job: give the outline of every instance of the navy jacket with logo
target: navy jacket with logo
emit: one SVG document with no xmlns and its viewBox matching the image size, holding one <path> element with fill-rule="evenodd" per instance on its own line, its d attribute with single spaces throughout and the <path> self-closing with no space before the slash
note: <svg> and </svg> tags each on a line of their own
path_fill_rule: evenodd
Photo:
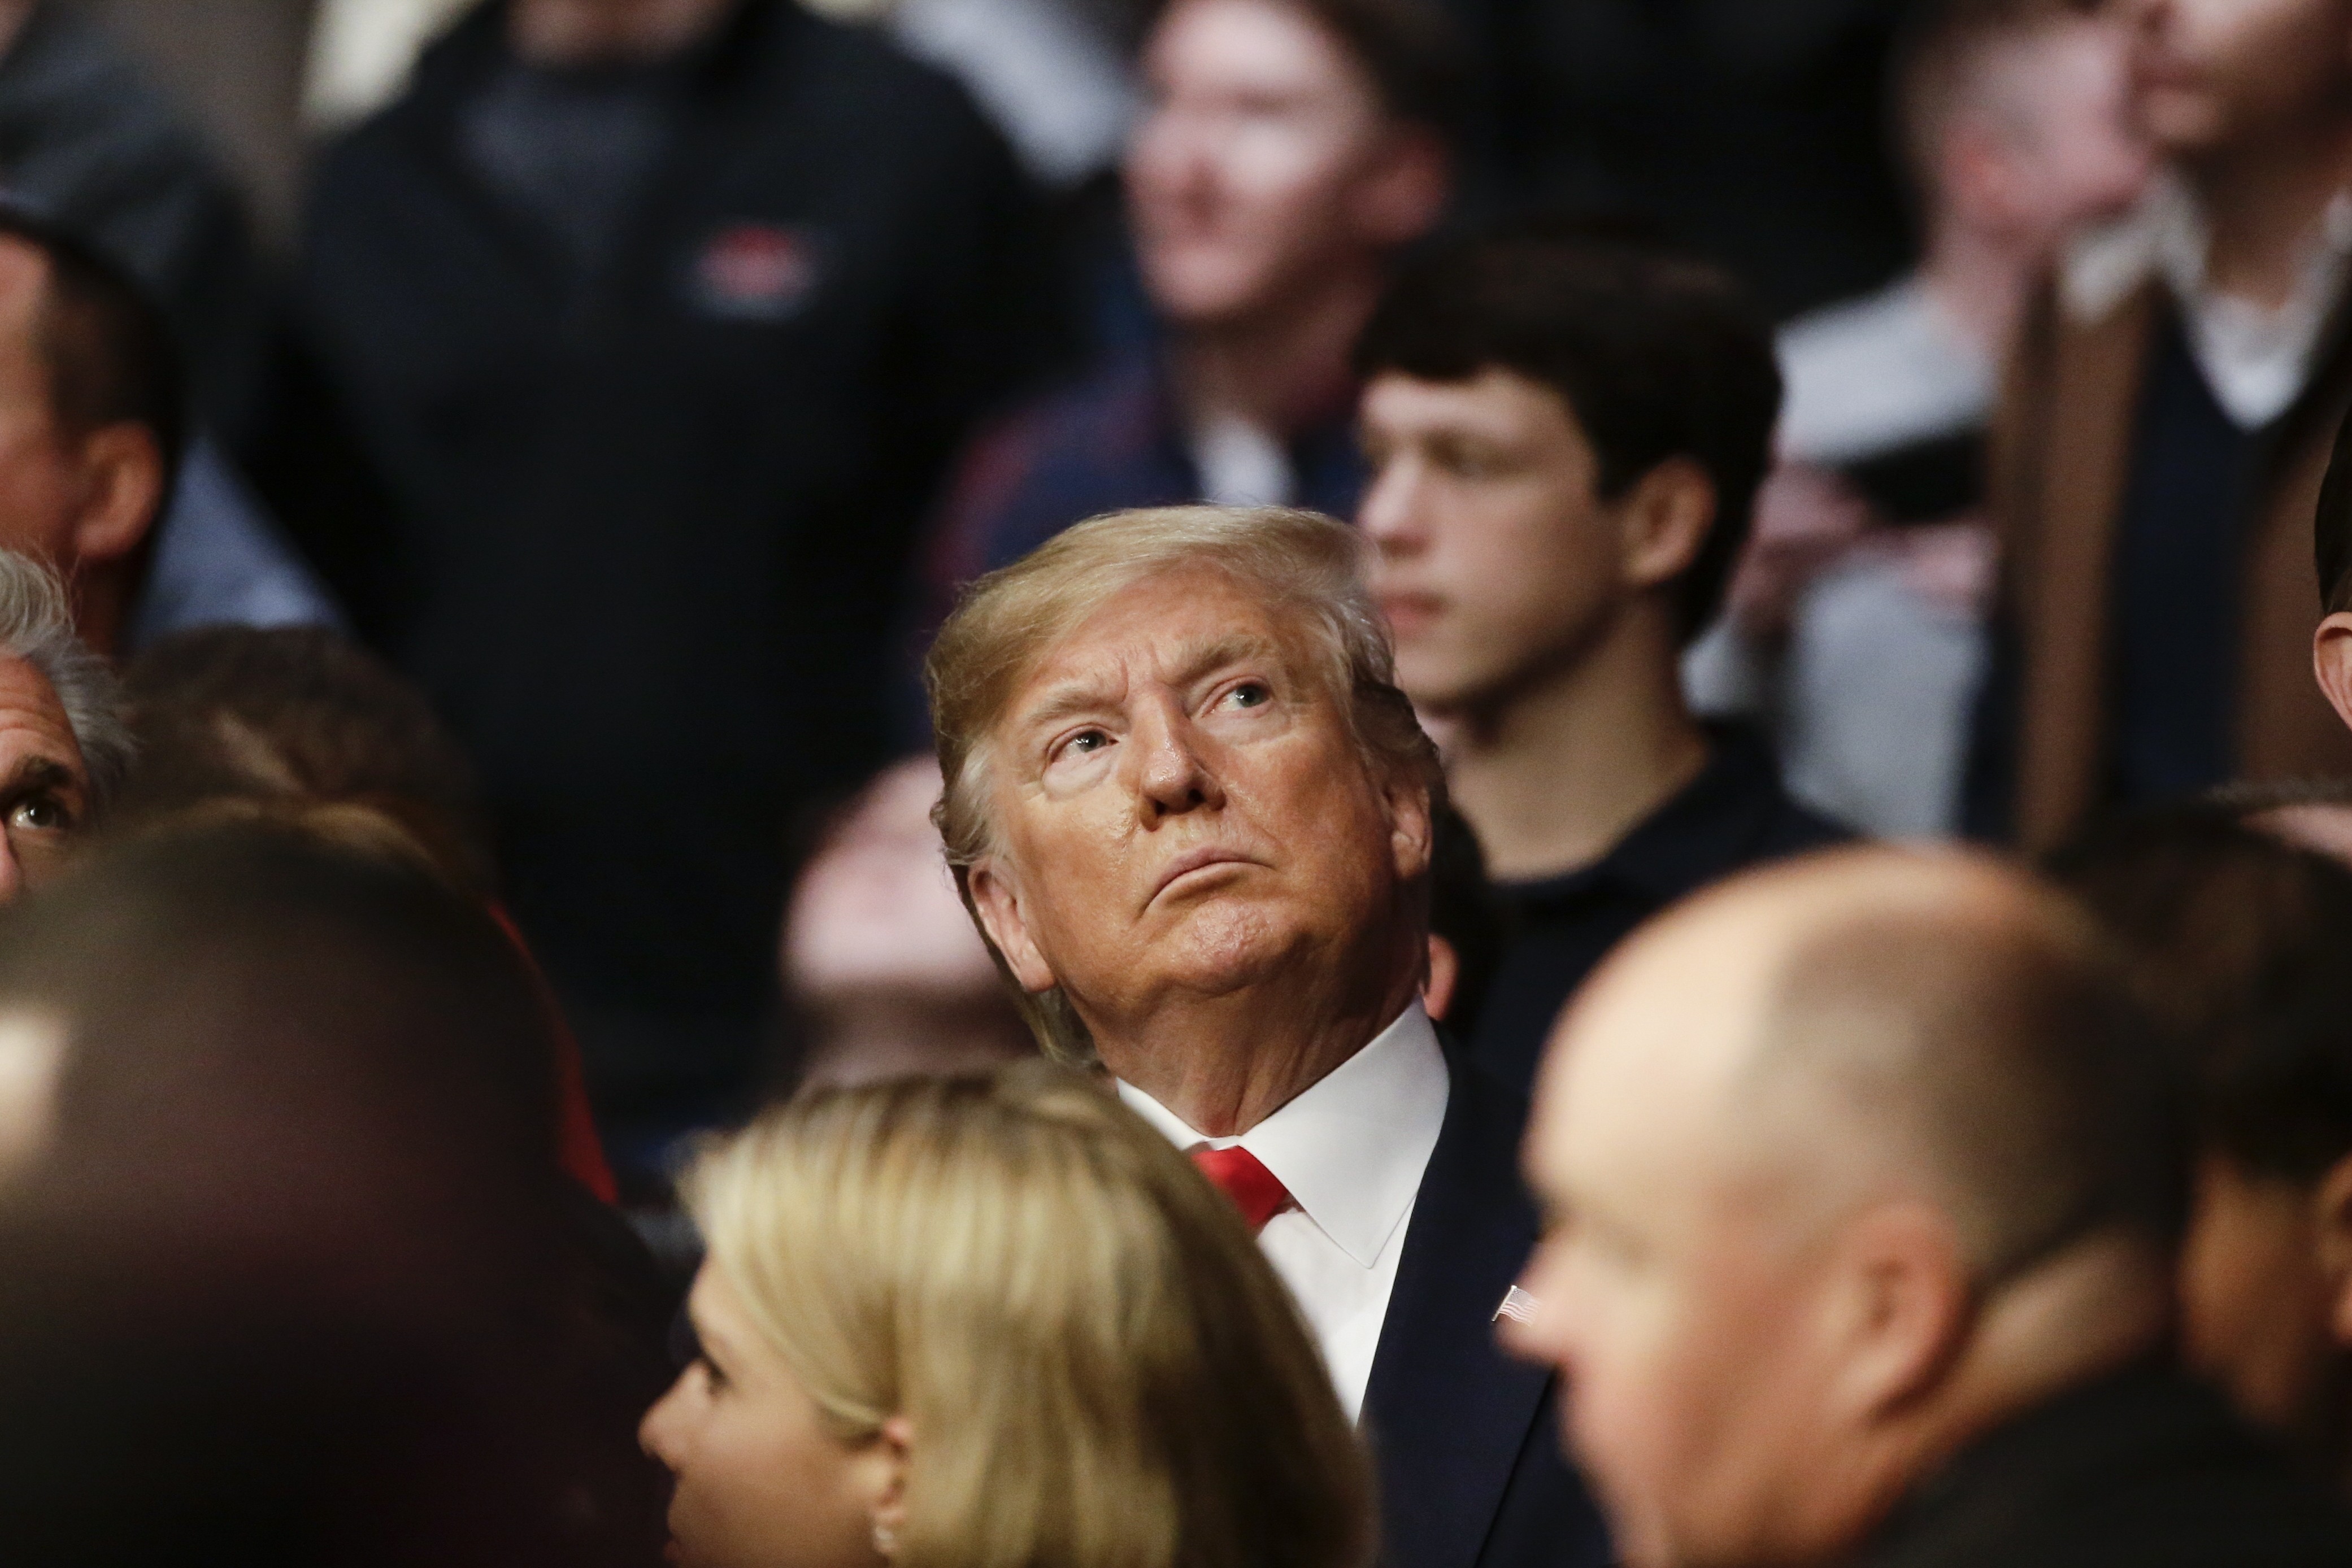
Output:
<svg viewBox="0 0 2352 1568">
<path fill-rule="evenodd" d="M 697 59 L 668 151 L 597 276 L 577 286 L 549 237 L 491 193 L 458 144 L 467 106 L 509 66 L 503 0 L 493 0 L 428 54 L 408 95 L 328 156 L 307 217 L 293 339 L 255 469 L 370 638 L 424 686 L 478 759 L 517 915 L 572 1011 L 607 1114 L 687 1118 L 744 1075 L 768 993 L 788 837 L 797 812 L 885 760 L 889 632 L 915 523 L 973 417 L 1007 391 L 1046 338 L 1042 231 L 1012 159 L 959 88 L 866 32 L 829 25 L 785 0 L 747 0 Z"/>
</svg>

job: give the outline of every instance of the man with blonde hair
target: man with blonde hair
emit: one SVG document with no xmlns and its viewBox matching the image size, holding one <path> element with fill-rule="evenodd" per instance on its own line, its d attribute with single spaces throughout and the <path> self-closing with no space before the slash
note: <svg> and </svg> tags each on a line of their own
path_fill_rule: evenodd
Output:
<svg viewBox="0 0 2352 1568">
<path fill-rule="evenodd" d="M 1387 1560 L 1397 1568 L 1601 1564 L 1610 1560 L 1595 1515 L 1543 1431 L 1551 1382 L 1501 1357 L 1490 1329 L 1535 1227 L 1508 1155 L 1525 1108 L 1508 1090 L 1446 1053 L 1417 996 L 1426 966 L 1431 821 L 1443 787 L 1434 753 L 1394 683 L 1387 632 L 1359 581 L 1360 535 L 1311 512 L 1197 507 L 1116 513 L 1083 524 L 973 585 L 939 635 L 927 668 L 944 786 L 940 823 L 965 900 L 1051 1053 L 1102 1063 L 1128 1100 L 1236 1198 L 1314 1331 L 1344 1406 L 1367 1427 L 1380 1460 Z"/>
</svg>

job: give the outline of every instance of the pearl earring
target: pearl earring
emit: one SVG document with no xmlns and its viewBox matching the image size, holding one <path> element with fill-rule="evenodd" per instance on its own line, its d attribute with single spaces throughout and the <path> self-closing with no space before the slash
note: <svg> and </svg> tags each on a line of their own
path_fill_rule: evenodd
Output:
<svg viewBox="0 0 2352 1568">
<path fill-rule="evenodd" d="M 894 1559 L 897 1553 L 898 1545 L 896 1530 L 877 1515 L 873 1523 L 873 1542 L 876 1552 L 885 1559 Z"/>
</svg>

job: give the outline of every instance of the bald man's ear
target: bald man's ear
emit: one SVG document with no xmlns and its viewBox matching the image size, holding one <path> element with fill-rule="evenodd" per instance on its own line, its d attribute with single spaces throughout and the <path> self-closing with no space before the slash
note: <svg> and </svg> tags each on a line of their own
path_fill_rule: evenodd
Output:
<svg viewBox="0 0 2352 1568">
<path fill-rule="evenodd" d="M 1003 956 L 1015 980 L 1030 994 L 1040 994 L 1060 983 L 1032 937 L 1024 912 L 1021 893 L 1008 869 L 992 858 L 985 858 L 972 864 L 968 874 L 972 901 L 986 934 Z"/>
<path fill-rule="evenodd" d="M 2352 1155 L 2347 1155 L 2323 1175 L 2314 1193 L 2313 1228 L 2318 1271 L 2329 1296 L 2329 1329 L 2338 1346 L 2352 1347 Z"/>
<path fill-rule="evenodd" d="M 1837 1414 L 1857 1426 L 1872 1424 L 1932 1388 L 1954 1362 L 1964 1343 L 1969 1314 L 1970 1276 L 1958 1237 L 1946 1216 L 1924 1203 L 1881 1204 L 1852 1222 L 1840 1252 L 1839 1273 L 1832 1302 L 1832 1331 L 1838 1355 L 1830 1396 Z"/>
<path fill-rule="evenodd" d="M 2326 616 L 2315 632 L 2314 667 L 2318 685 L 2343 723 L 2352 727 L 2352 612 L 2339 612 Z"/>
<path fill-rule="evenodd" d="M 71 546 L 76 565 L 102 566 L 120 561 L 138 549 L 160 516 L 165 501 L 165 463 L 160 444 L 152 432 L 142 423 L 126 422 L 104 426 L 81 440 L 78 455 L 81 479 L 81 505 L 71 532 Z"/>
<path fill-rule="evenodd" d="M 1713 481 L 1696 462 L 1680 456 L 1669 458 L 1646 474 L 1613 507 L 1621 520 L 1624 573 L 1629 585 L 1638 591 L 1659 587 L 1689 569 L 1705 545 L 1717 517 L 1717 498 Z"/>
</svg>

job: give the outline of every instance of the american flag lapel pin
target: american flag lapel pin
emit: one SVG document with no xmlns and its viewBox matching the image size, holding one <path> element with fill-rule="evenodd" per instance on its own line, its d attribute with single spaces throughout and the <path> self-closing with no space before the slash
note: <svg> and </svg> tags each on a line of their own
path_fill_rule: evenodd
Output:
<svg viewBox="0 0 2352 1568">
<path fill-rule="evenodd" d="M 1538 1305 L 1537 1299 L 1516 1284 L 1507 1290 L 1491 1322 L 1507 1318 L 1522 1324 L 1532 1322 Z"/>
</svg>

